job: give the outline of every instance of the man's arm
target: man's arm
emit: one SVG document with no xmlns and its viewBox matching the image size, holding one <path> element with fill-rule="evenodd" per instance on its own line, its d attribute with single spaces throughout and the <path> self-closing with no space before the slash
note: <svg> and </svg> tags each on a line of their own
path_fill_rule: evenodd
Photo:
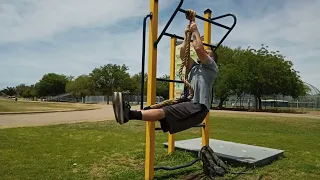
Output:
<svg viewBox="0 0 320 180">
<path fill-rule="evenodd" d="M 194 39 L 192 43 L 197 55 L 201 62 L 201 63 L 206 64 L 208 63 L 209 58 L 207 53 L 204 48 L 204 46 L 201 39 L 200 34 L 197 27 L 195 23 L 193 22 L 191 26 L 191 30 L 193 34 Z"/>
<path fill-rule="evenodd" d="M 180 50 L 180 57 L 182 61 L 184 59 L 185 51 L 185 45 L 186 47 L 185 42 L 183 42 L 183 43 Z M 190 56 L 189 58 L 188 64 L 187 68 L 187 71 L 190 71 L 193 66 L 195 62 L 194 59 L 193 60 Z"/>
<path fill-rule="evenodd" d="M 181 61 L 184 57 L 185 55 L 186 41 L 185 43 L 186 39 L 186 37 L 183 41 L 183 43 L 181 45 L 180 51 L 180 55 Z"/>
<path fill-rule="evenodd" d="M 185 31 L 185 37 L 183 42 L 181 46 L 180 52 L 180 56 L 181 60 L 183 60 L 185 55 L 186 44 L 187 34 L 188 26 Z M 188 66 L 187 65 L 187 70 L 190 71 L 192 67 L 195 62 L 191 57 L 189 57 Z"/>
</svg>

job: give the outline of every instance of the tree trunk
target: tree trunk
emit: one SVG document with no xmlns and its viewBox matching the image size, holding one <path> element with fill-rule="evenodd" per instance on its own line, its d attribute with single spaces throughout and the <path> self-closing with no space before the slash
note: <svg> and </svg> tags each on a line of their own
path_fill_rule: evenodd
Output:
<svg viewBox="0 0 320 180">
<path fill-rule="evenodd" d="M 258 110 L 259 105 L 258 98 L 255 94 L 254 97 L 254 103 L 255 101 L 254 106 L 255 110 Z"/>
<path fill-rule="evenodd" d="M 258 97 L 259 110 L 263 109 L 262 108 L 262 106 L 261 97 Z"/>
<path fill-rule="evenodd" d="M 226 99 L 227 98 L 220 98 L 220 102 L 219 103 L 218 108 L 222 108 L 223 104 Z"/>
</svg>

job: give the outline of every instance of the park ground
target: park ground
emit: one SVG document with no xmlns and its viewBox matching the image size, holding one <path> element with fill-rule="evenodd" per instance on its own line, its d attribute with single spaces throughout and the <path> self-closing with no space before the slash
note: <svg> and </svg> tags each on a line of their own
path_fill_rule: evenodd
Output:
<svg viewBox="0 0 320 180">
<path fill-rule="evenodd" d="M 96 110 L 19 115 L 0 115 L 0 159 L 2 179 L 8 180 L 15 179 L 114 179 L 118 180 L 137 179 L 143 179 L 144 175 L 145 137 L 145 123 L 136 121 L 121 126 L 115 123 L 110 105 L 105 105 Z M 320 179 L 320 131 L 320 116 L 312 114 L 295 114 L 213 111 L 210 120 L 210 134 L 211 138 L 272 148 L 285 150 L 285 157 L 278 160 L 267 166 L 248 170 L 254 174 L 242 175 L 227 174 L 223 179 L 246 179 L 250 180 L 263 179 Z M 171 166 L 184 164 L 193 160 L 194 156 L 187 152 L 177 150 L 170 157 L 162 144 L 167 141 L 167 134 L 157 130 L 156 134 L 155 161 L 155 166 Z M 200 162 L 191 167 L 175 171 L 155 171 L 155 179 L 184 179 L 188 177 L 192 179 L 202 171 Z M 195 138 L 201 136 L 201 128 L 193 128 L 186 131 L 176 134 L 176 140 Z M 243 168 L 233 167 L 233 171 L 239 171 Z M 10 125 L 9 121 L 19 121 Z"/>
<path fill-rule="evenodd" d="M 58 112 L 65 111 L 73 111 L 77 110 L 77 111 L 81 110 L 96 109 L 97 107 L 93 105 L 89 104 L 75 103 L 58 103 L 54 102 L 36 101 L 30 101 L 19 99 L 20 100 L 16 101 L 13 99 L 0 99 L 0 114 L 7 114 L 28 113 L 49 112 L 54 112 L 54 111 Z"/>
</svg>

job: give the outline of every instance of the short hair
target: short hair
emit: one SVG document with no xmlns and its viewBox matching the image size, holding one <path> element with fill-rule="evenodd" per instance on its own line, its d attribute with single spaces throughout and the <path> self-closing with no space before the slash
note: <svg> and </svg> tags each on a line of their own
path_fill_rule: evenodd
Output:
<svg viewBox="0 0 320 180">
<path fill-rule="evenodd" d="M 206 50 L 210 57 L 212 57 L 215 62 L 218 63 L 218 58 L 217 54 L 213 48 L 209 49 Z"/>
</svg>

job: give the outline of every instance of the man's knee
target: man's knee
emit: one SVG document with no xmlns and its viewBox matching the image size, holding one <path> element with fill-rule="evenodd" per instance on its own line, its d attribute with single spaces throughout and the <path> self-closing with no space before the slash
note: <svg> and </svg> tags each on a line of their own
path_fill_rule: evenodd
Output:
<svg viewBox="0 0 320 180">
<path fill-rule="evenodd" d="M 159 108 L 161 109 L 151 109 L 142 111 L 142 119 L 145 120 L 149 120 L 156 121 L 164 118 L 165 117 L 165 113 L 163 109 Z"/>
</svg>

